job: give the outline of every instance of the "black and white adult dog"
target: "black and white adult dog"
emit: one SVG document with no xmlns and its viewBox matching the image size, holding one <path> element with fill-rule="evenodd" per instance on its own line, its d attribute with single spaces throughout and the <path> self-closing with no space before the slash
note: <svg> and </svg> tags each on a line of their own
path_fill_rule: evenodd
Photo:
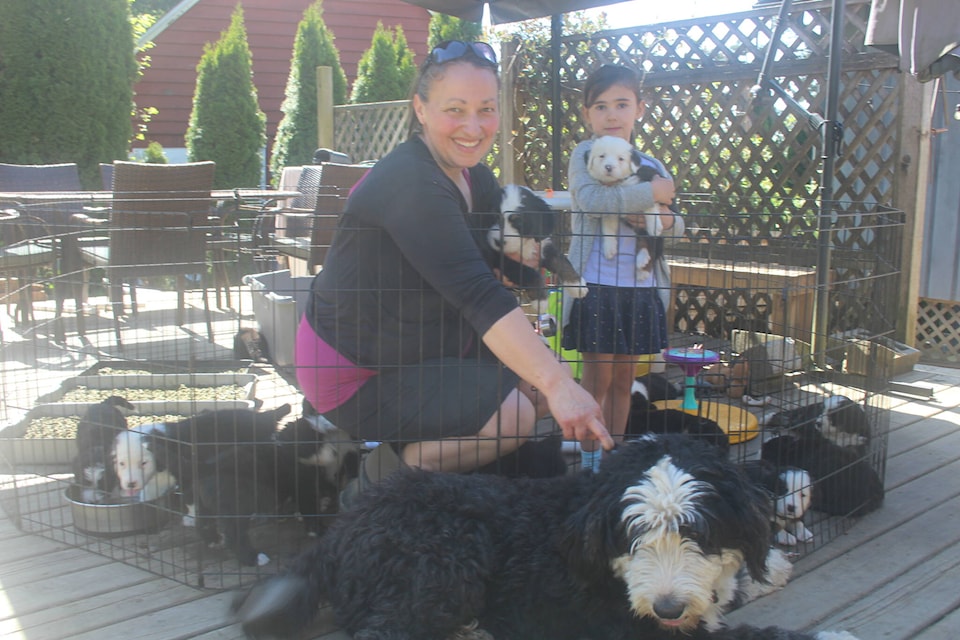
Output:
<svg viewBox="0 0 960 640">
<path fill-rule="evenodd" d="M 491 267 L 497 269 L 522 292 L 530 298 L 542 300 L 547 298 L 548 292 L 540 271 L 513 260 L 505 258 L 504 254 L 519 255 L 526 259 L 536 255 L 539 247 L 540 265 L 553 273 L 568 292 L 577 299 L 587 294 L 586 283 L 551 237 L 557 228 L 557 215 L 547 202 L 528 189 L 517 185 L 507 185 L 502 191 L 498 220 L 487 228 L 485 242 L 479 242 L 481 251 Z"/>
<path fill-rule="evenodd" d="M 586 153 L 586 162 L 588 171 L 593 178 L 605 185 L 632 184 L 651 181 L 658 174 L 654 168 L 644 164 L 639 153 L 627 140 L 614 136 L 603 136 L 596 139 L 590 149 Z M 649 211 L 645 212 L 645 228 L 633 227 L 637 237 L 636 269 L 645 276 L 652 270 L 652 264 L 663 256 L 662 222 L 659 215 L 660 205 L 656 204 Z M 620 217 L 616 215 L 602 215 L 601 219 L 602 239 L 602 248 L 605 258 L 611 259 L 617 255 Z M 678 212 L 675 206 L 670 205 L 673 212 Z"/>
<path fill-rule="evenodd" d="M 237 599 L 233 608 L 249 637 L 292 636 L 312 620 L 322 599 L 330 602 L 339 625 L 356 639 L 443 639 L 473 627 L 498 640 L 579 640 L 583 638 L 661 638 L 685 633 L 700 637 L 722 627 L 723 610 L 737 598 L 737 572 L 745 566 L 753 580 L 783 585 L 787 577 L 768 574 L 770 548 L 769 500 L 719 449 L 684 436 L 648 436 L 626 444 L 605 458 L 598 473 L 585 472 L 546 479 L 510 479 L 480 474 L 460 475 L 408 469 L 395 473 L 365 492 L 313 548 L 300 555 L 287 572 L 262 583 Z M 782 637 L 744 634 L 716 637 Z"/>
<path fill-rule="evenodd" d="M 815 424 L 809 423 L 762 443 L 761 458 L 781 468 L 792 467 L 806 470 L 813 481 L 813 491 L 810 508 L 833 515 L 862 515 L 881 507 L 884 497 L 884 487 L 879 475 L 871 465 L 869 459 L 854 449 L 840 446 L 823 435 Z"/>
<path fill-rule="evenodd" d="M 777 412 L 763 421 L 766 426 L 781 429 L 791 429 L 810 424 L 815 425 L 825 437 L 839 446 L 857 448 L 863 452 L 870 441 L 872 432 L 866 412 L 861 405 L 844 396 L 836 395 L 806 405 Z"/>
<path fill-rule="evenodd" d="M 115 474 L 108 472 L 108 458 L 111 445 L 116 435 L 128 428 L 126 417 L 136 412 L 135 406 L 123 397 L 111 396 L 89 407 L 78 423 L 75 441 L 78 453 L 73 460 L 74 483 L 77 488 L 79 500 L 85 503 L 102 503 L 116 489 Z"/>
<path fill-rule="evenodd" d="M 813 540 L 813 533 L 806 528 L 802 519 L 812 502 L 813 482 L 809 473 L 805 470 L 794 467 L 779 468 L 767 460 L 745 461 L 742 466 L 749 477 L 769 493 L 774 509 L 773 529 L 777 543 L 786 546 L 794 546 L 802 542 L 809 542 Z"/>
</svg>

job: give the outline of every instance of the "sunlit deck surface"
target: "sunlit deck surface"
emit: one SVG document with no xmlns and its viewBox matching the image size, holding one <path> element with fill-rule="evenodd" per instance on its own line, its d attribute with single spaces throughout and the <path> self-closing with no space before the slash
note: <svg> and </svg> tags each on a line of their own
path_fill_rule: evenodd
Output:
<svg viewBox="0 0 960 640">
<path fill-rule="evenodd" d="M 904 395 L 890 395 L 890 427 L 886 477 L 886 499 L 882 508 L 855 521 L 847 532 L 797 560 L 793 578 L 786 588 L 731 613 L 733 621 L 809 630 L 846 629 L 864 640 L 955 640 L 960 619 L 960 436 L 960 370 L 920 365 L 897 380 L 934 387 L 932 400 Z M 19 530 L 9 516 L 0 510 L 0 638 L 35 640 L 125 638 L 168 640 L 183 638 L 227 639 L 244 637 L 227 613 L 233 592 L 190 586 L 88 550 Z M 109 312 L 89 321 L 88 339 L 69 338 L 66 350 L 34 336 L 16 336 L 4 325 L 6 347 L 4 393 L 7 416 L 30 401 L 26 397 L 82 370 L 106 354 L 116 354 Z M 161 326 L 172 322 L 173 299 L 159 296 L 148 304 L 171 305 L 159 311 L 145 310 L 124 329 L 124 357 L 142 359 L 227 359 L 232 357 L 232 338 L 239 324 L 249 324 L 250 307 L 236 291 L 240 312 L 215 312 L 216 345 L 206 343 L 202 312 L 194 299 L 186 330 Z M 278 386 L 257 391 L 267 407 L 296 399 L 278 376 L 267 375 Z M 335 628 L 326 610 L 304 638 L 347 639 L 347 635 Z"/>
</svg>

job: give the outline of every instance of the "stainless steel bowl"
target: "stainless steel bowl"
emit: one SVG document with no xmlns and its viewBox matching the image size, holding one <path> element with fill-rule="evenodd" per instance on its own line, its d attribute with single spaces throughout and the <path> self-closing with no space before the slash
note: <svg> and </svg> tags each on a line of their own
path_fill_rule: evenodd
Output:
<svg viewBox="0 0 960 640">
<path fill-rule="evenodd" d="M 70 504 L 75 528 L 83 533 L 100 536 L 113 536 L 155 531 L 167 524 L 174 512 L 173 505 L 175 501 L 172 493 L 168 493 L 153 501 L 145 502 L 125 502 L 113 504 L 96 504 L 86 503 L 79 500 L 78 487 L 72 486 L 65 491 L 65 499 Z"/>
</svg>

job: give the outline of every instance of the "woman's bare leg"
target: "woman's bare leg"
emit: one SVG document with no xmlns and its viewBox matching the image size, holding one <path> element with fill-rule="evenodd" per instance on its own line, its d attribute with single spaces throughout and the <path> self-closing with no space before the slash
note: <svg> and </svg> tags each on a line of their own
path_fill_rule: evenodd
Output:
<svg viewBox="0 0 960 640">
<path fill-rule="evenodd" d="M 502 456 L 515 450 L 532 435 L 537 417 L 534 403 L 518 389 L 514 389 L 506 398 L 498 411 L 481 429 L 476 436 L 448 438 L 442 440 L 410 443 L 403 448 L 402 457 L 405 464 L 433 471 L 458 472 L 471 471 L 490 463 Z"/>
</svg>

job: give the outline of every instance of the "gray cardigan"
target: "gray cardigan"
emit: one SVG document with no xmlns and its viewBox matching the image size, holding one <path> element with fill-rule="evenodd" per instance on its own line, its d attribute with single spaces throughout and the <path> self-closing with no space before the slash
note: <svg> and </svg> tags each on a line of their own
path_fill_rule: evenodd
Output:
<svg viewBox="0 0 960 640">
<path fill-rule="evenodd" d="M 651 184 L 647 182 L 624 186 L 608 186 L 600 183 L 590 175 L 587 169 L 586 157 L 595 140 L 591 139 L 579 143 L 570 156 L 568 177 L 572 214 L 571 222 L 572 236 L 568 254 L 569 260 L 579 272 L 583 273 L 596 236 L 601 234 L 601 216 L 623 213 L 639 213 L 649 210 L 654 204 Z M 670 273 L 665 258 L 661 258 L 654 266 L 659 294 L 666 310 L 670 302 Z M 674 226 L 664 232 L 663 236 L 678 237 L 684 234 L 685 226 L 682 216 L 674 216 Z M 572 298 L 564 294 L 563 324 L 567 324 Z M 669 178 L 669 173 L 660 161 L 648 155 L 643 155 L 658 166 L 661 175 Z"/>
</svg>

